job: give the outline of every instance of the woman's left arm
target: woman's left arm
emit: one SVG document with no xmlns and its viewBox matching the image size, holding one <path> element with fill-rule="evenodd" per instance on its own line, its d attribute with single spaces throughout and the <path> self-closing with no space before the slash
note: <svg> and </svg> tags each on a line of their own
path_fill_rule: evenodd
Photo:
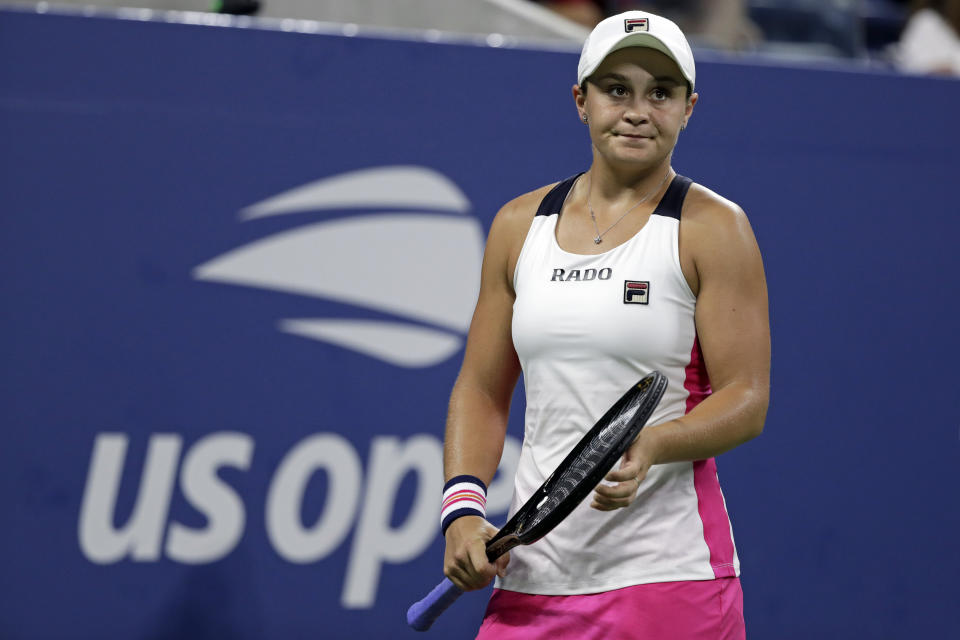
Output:
<svg viewBox="0 0 960 640">
<path fill-rule="evenodd" d="M 618 468 L 607 475 L 606 480 L 619 484 L 598 486 L 594 493 L 593 507 L 604 511 L 629 505 L 651 464 L 708 459 L 727 451 L 759 435 L 763 429 L 769 398 L 770 338 L 766 284 L 760 251 L 746 216 L 738 206 L 714 195 L 697 194 L 700 206 L 684 208 L 681 230 L 681 255 L 697 298 L 695 317 L 697 334 L 713 393 L 685 416 L 643 430 Z"/>
</svg>

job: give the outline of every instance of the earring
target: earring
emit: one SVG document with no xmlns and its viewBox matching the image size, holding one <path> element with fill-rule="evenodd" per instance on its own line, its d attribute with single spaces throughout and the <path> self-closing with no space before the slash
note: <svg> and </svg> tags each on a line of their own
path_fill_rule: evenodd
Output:
<svg viewBox="0 0 960 640">
<path fill-rule="evenodd" d="M 681 131 L 685 130 L 686 126 L 686 123 L 682 123 L 680 129 Z"/>
<path fill-rule="evenodd" d="M 588 122 L 588 118 L 586 114 L 583 114 L 582 116 L 582 120 L 585 124 L 586 123 Z"/>
</svg>

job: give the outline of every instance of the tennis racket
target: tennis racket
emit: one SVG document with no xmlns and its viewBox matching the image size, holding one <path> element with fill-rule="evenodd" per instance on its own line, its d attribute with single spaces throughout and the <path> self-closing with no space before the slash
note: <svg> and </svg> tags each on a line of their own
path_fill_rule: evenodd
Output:
<svg viewBox="0 0 960 640">
<path fill-rule="evenodd" d="M 599 483 L 626 451 L 646 424 L 663 395 L 667 385 L 666 376 L 655 370 L 635 384 L 605 413 L 559 465 L 543 484 L 486 545 L 486 555 L 491 562 L 516 546 L 531 544 L 544 536 L 565 518 Z M 407 612 L 407 623 L 415 630 L 426 631 L 433 623 L 463 592 L 446 578 L 424 598 L 410 607 Z"/>
</svg>

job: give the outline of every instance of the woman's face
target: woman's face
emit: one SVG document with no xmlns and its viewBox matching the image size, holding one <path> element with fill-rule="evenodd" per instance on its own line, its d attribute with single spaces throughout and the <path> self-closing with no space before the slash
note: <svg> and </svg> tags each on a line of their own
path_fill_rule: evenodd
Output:
<svg viewBox="0 0 960 640">
<path fill-rule="evenodd" d="M 591 138 L 597 153 L 613 164 L 655 167 L 669 157 L 676 143 L 681 127 L 690 117 L 697 95 L 687 98 L 687 83 L 675 62 L 663 53 L 646 47 L 632 47 L 616 51 L 606 58 L 587 82 L 590 86 L 583 92 L 578 85 L 574 87 L 574 96 L 581 116 L 586 115 Z"/>
</svg>

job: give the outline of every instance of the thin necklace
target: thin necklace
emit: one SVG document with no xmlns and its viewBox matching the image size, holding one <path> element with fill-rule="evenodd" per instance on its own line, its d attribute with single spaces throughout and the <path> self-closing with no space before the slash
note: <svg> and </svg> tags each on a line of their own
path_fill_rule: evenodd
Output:
<svg viewBox="0 0 960 640">
<path fill-rule="evenodd" d="M 651 197 L 660 190 L 670 175 L 672 167 L 668 167 L 666 174 L 663 179 L 656 188 L 647 194 L 630 208 L 605 230 L 601 233 L 598 227 L 595 215 L 590 202 L 590 198 L 592 191 L 592 171 L 589 177 L 588 194 L 587 202 L 590 215 L 597 234 L 594 239 L 595 244 L 600 244 L 602 241 L 602 237 L 621 221 L 632 211 Z"/>
</svg>

